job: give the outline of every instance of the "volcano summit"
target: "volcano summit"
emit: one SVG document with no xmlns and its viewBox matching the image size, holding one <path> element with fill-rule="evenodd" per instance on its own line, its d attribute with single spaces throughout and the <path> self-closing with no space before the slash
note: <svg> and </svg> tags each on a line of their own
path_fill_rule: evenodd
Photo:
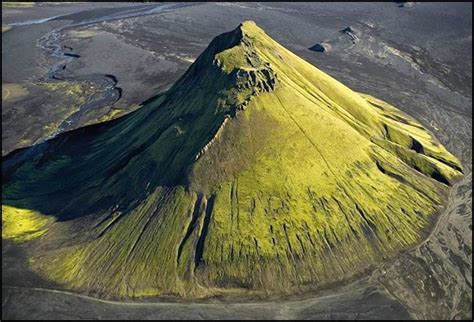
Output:
<svg viewBox="0 0 474 322">
<path fill-rule="evenodd" d="M 461 164 L 416 121 L 385 102 L 365 94 L 355 92 L 278 44 L 253 22 L 244 22 L 234 30 L 216 37 L 171 89 L 149 101 L 140 109 L 115 120 L 64 133 L 39 145 L 13 152 L 3 159 L 3 237 L 24 244 L 33 271 L 66 288 L 108 297 L 175 295 L 186 297 L 198 297 L 250 289 L 265 295 L 299 290 L 305 287 L 318 288 L 350 278 L 421 241 L 442 208 L 450 184 L 462 175 Z"/>
</svg>

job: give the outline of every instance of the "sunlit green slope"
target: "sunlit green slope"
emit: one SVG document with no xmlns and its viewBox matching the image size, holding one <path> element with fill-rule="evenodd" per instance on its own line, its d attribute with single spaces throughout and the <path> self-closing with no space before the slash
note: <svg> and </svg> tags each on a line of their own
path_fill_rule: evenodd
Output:
<svg viewBox="0 0 474 322">
<path fill-rule="evenodd" d="M 442 206 L 447 187 L 463 173 L 459 162 L 416 121 L 385 102 L 353 91 L 292 53 L 274 41 L 252 22 L 244 22 L 235 30 L 217 37 L 176 84 L 166 93 L 152 100 L 139 110 L 119 119 L 64 134 L 41 145 L 13 153 L 3 160 L 3 202 L 12 213 L 2 225 L 10 225 L 16 208 L 31 212 L 31 221 L 45 224 L 34 229 L 43 232 L 29 238 L 23 234 L 21 240 L 32 240 L 31 267 L 43 276 L 70 288 L 107 296 L 147 296 L 167 294 L 195 297 L 246 288 L 269 293 L 292 291 L 304 285 L 322 287 L 352 276 L 420 241 Z M 45 215 L 55 217 L 56 223 L 44 220 Z"/>
</svg>

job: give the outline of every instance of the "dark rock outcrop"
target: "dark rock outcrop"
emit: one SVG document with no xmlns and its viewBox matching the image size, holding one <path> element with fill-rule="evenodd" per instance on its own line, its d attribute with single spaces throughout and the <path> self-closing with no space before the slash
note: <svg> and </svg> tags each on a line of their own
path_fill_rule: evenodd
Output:
<svg viewBox="0 0 474 322">
<path fill-rule="evenodd" d="M 325 52 L 326 50 L 326 49 L 322 43 L 319 43 L 313 46 L 308 48 L 310 50 L 317 52 Z"/>
</svg>

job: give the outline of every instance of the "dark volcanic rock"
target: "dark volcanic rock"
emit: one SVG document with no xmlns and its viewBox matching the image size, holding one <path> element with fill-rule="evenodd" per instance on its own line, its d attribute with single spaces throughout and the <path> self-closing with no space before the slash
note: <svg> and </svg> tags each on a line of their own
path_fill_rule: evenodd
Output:
<svg viewBox="0 0 474 322">
<path fill-rule="evenodd" d="M 326 48 L 320 43 L 308 48 L 310 50 L 318 52 L 325 52 L 326 50 Z"/>
<path fill-rule="evenodd" d="M 339 31 L 343 34 L 346 35 L 347 35 L 354 44 L 359 40 L 354 29 L 349 26 Z"/>
<path fill-rule="evenodd" d="M 340 31 L 342 33 L 352 33 L 355 31 L 349 26 L 345 28 Z"/>
</svg>

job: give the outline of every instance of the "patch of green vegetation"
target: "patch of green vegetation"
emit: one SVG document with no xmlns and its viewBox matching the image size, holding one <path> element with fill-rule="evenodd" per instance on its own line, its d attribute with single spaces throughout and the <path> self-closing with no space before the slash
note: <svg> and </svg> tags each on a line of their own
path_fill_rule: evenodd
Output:
<svg viewBox="0 0 474 322">
<path fill-rule="evenodd" d="M 55 81 L 53 82 L 38 82 L 33 85 L 40 87 L 47 92 L 47 95 L 57 97 L 56 102 L 61 102 L 54 111 L 56 122 L 44 125 L 43 128 L 42 137 L 46 137 L 55 133 L 63 121 L 79 110 L 81 106 L 88 102 L 95 93 L 96 95 L 97 88 L 88 82 L 76 81 Z"/>
<path fill-rule="evenodd" d="M 245 22 L 235 30 L 217 37 L 169 91 L 123 117 L 67 133 L 33 149 L 12 155 L 3 162 L 3 201 L 6 205 L 36 210 L 59 219 L 64 227 L 86 222 L 75 237 L 56 235 L 57 249 L 45 251 L 33 259 L 31 266 L 43 276 L 73 289 L 93 291 L 102 296 L 133 297 L 172 295 L 199 297 L 242 289 L 252 289 L 267 294 L 290 291 L 306 285 L 321 287 L 353 276 L 419 242 L 442 206 L 447 186 L 462 175 L 460 163 L 416 121 L 385 102 L 353 91 L 276 43 L 252 22 Z"/>
<path fill-rule="evenodd" d="M 2 7 L 10 8 L 21 7 L 31 7 L 35 6 L 36 3 L 34 2 L 22 2 L 24 1 L 19 2 L 7 1 L 2 1 Z"/>
<path fill-rule="evenodd" d="M 8 239 L 17 242 L 23 242 L 37 238 L 43 235 L 47 232 L 46 225 L 51 222 L 51 219 L 35 211 L 31 210 L 12 207 L 13 206 L 2 205 L 2 239 Z"/>
<path fill-rule="evenodd" d="M 49 92 L 53 92 L 57 95 L 62 95 L 67 96 L 77 101 L 77 104 L 83 104 L 87 101 L 89 97 L 95 93 L 95 87 L 91 86 L 88 82 L 54 81 L 56 82 L 47 82 L 35 83 Z"/>
<path fill-rule="evenodd" d="M 27 89 L 24 85 L 20 84 L 10 83 L 2 83 L 2 101 L 7 102 L 11 102 L 20 100 L 28 94 L 28 90 Z"/>
<path fill-rule="evenodd" d="M 22 147 L 28 146 L 32 144 L 32 141 L 29 139 L 22 138 L 22 140 L 21 138 L 18 144 L 21 148 Z"/>
<path fill-rule="evenodd" d="M 122 115 L 124 111 L 119 109 L 112 109 L 106 114 L 105 114 L 99 118 L 99 122 L 104 122 L 109 121 L 113 119 L 114 119 L 120 115 Z"/>
</svg>

